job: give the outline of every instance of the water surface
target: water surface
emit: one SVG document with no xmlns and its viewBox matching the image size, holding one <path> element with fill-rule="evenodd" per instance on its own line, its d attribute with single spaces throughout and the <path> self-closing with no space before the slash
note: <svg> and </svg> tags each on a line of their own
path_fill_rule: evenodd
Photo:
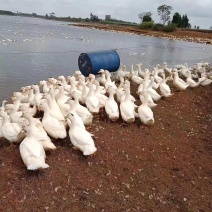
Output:
<svg viewBox="0 0 212 212">
<path fill-rule="evenodd" d="M 16 17 L 6 16 L 0 16 L 0 94 L 0 102 L 4 99 L 9 99 L 14 91 L 19 91 L 21 87 L 30 84 L 39 83 L 40 80 L 47 80 L 49 76 L 56 77 L 60 75 L 69 76 L 78 68 L 77 60 L 80 53 L 99 50 L 112 49 L 117 49 L 121 59 L 121 62 L 129 68 L 131 64 L 142 63 L 144 67 L 150 69 L 158 63 L 167 62 L 171 66 L 178 64 L 187 63 L 193 66 L 196 62 L 203 61 L 212 61 L 212 46 L 210 45 L 191 43 L 180 41 L 174 41 L 157 38 L 96 30 L 71 26 L 66 22 L 62 22 L 46 20 L 35 18 Z"/>
</svg>

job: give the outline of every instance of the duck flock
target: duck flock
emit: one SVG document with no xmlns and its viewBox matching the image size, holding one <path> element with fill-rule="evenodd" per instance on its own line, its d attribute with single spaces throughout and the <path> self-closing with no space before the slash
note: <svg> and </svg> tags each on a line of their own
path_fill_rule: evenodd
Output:
<svg viewBox="0 0 212 212">
<path fill-rule="evenodd" d="M 20 143 L 19 149 L 22 159 L 28 170 L 35 170 L 50 167 L 45 162 L 46 155 L 45 151 L 57 149 L 53 141 L 57 139 L 63 139 L 69 136 L 70 140 L 73 145 L 73 149 L 82 151 L 84 156 L 93 155 L 97 150 L 93 138 L 94 135 L 87 130 L 92 124 L 93 118 L 104 110 L 111 121 L 116 121 L 121 117 L 124 123 L 128 124 L 134 122 L 136 118 L 140 119 L 141 123 L 145 125 L 153 125 L 155 122 L 153 110 L 156 106 L 161 97 L 166 98 L 173 96 L 169 86 L 172 82 L 174 87 L 181 91 L 190 87 L 205 86 L 211 84 L 212 80 L 212 67 L 206 62 L 200 62 L 191 67 L 186 64 L 170 69 L 166 63 L 156 65 L 151 72 L 149 69 L 142 69 L 142 64 L 136 64 L 136 68 L 132 65 L 130 70 L 128 71 L 125 65 L 121 65 L 118 71 L 114 73 L 101 69 L 98 75 L 90 74 L 87 78 L 79 71 L 75 71 L 73 75 L 68 77 L 60 76 L 57 79 L 52 77 L 47 80 L 42 80 L 39 84 L 29 85 L 22 87 L 20 92 L 14 92 L 11 103 L 4 100 L 0 109 L 0 138 L 4 138 L 11 143 Z M 130 86 L 131 80 L 137 87 L 137 96 L 131 95 Z M 136 106 L 135 102 L 139 97 L 141 104 Z"/>
</svg>

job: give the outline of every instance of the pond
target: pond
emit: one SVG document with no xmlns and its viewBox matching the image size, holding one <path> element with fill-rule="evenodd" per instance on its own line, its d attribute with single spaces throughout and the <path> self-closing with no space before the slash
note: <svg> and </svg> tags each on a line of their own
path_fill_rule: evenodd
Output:
<svg viewBox="0 0 212 212">
<path fill-rule="evenodd" d="M 203 44 L 191 43 L 180 41 L 174 41 L 151 37 L 103 31 L 72 26 L 71 23 L 54 21 L 36 18 L 5 16 L 1 15 L 0 20 L 0 102 L 4 99 L 10 100 L 11 95 L 15 91 L 19 91 L 21 87 L 30 84 L 39 83 L 40 80 L 46 80 L 50 77 L 57 77 L 60 75 L 68 76 L 78 69 L 78 58 L 80 53 L 101 50 L 107 50 L 116 49 L 120 57 L 122 63 L 129 69 L 132 64 L 142 63 L 144 68 L 152 69 L 156 64 L 166 62 L 171 67 L 178 64 L 188 63 L 188 65 L 193 65 L 197 62 L 204 61 L 212 62 L 212 46 Z"/>
</svg>

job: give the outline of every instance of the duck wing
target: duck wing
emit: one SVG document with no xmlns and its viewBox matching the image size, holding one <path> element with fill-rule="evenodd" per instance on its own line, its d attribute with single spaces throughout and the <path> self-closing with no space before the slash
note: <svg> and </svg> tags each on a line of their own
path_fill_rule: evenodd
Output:
<svg viewBox="0 0 212 212">
<path fill-rule="evenodd" d="M 94 136 L 91 134 L 86 130 L 76 126 L 74 129 L 74 130 L 69 133 L 70 135 L 71 141 L 73 141 L 73 143 L 76 143 L 81 146 L 88 145 L 92 145 L 90 144 L 94 145 L 94 142 L 91 136 Z"/>
<path fill-rule="evenodd" d="M 20 145 L 20 149 L 21 153 L 25 155 L 26 156 L 33 156 L 38 158 L 42 156 L 46 157 L 45 156 L 45 152 L 41 144 L 36 140 L 32 138 L 28 139 L 30 138 L 25 138 L 21 144 Z"/>
</svg>

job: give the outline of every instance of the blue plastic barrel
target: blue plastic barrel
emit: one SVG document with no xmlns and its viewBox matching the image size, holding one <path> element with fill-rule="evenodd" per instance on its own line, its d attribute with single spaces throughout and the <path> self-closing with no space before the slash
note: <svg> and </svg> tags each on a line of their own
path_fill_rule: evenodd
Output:
<svg viewBox="0 0 212 212">
<path fill-rule="evenodd" d="M 120 65 L 120 58 L 118 54 L 115 50 L 105 50 L 103 51 L 98 51 L 86 53 L 81 53 L 79 56 L 78 61 L 78 65 L 80 70 L 84 76 L 88 76 L 90 74 L 96 74 L 102 69 L 108 70 L 109 72 L 113 72 L 117 71 Z"/>
</svg>

